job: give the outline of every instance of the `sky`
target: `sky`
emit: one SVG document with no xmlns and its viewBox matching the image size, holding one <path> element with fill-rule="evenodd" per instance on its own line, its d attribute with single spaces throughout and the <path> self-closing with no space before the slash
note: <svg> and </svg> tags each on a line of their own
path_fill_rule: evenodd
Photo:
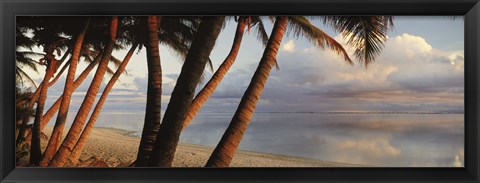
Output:
<svg viewBox="0 0 480 183">
<path fill-rule="evenodd" d="M 396 16 L 394 20 L 395 27 L 389 33 L 382 52 L 367 69 L 356 60 L 354 65 L 348 64 L 331 50 L 319 48 L 302 38 L 297 38 L 287 32 L 284 37 L 277 56 L 279 70 L 272 69 L 264 91 L 257 106 L 257 112 L 331 112 L 336 111 L 351 112 L 370 111 L 423 112 L 464 111 L 464 22 L 462 18 L 418 16 L 414 17 Z M 200 112 L 234 112 L 255 71 L 264 49 L 253 31 L 245 33 L 237 59 L 221 83 Z M 103 108 L 108 111 L 144 111 L 145 107 L 147 86 L 147 70 L 145 48 L 135 54 L 127 67 L 127 75 L 122 75 L 111 92 Z M 167 47 L 161 45 L 160 50 L 163 78 L 162 110 L 165 110 L 182 65 L 182 60 Z M 210 56 L 215 70 L 221 64 L 227 55 L 232 44 L 236 23 L 230 20 L 222 31 Z M 71 111 L 79 108 L 94 72 L 90 76 L 73 94 Z M 345 44 L 345 39 L 337 32 L 319 22 L 312 22 L 333 37 L 345 47 L 351 58 L 354 58 L 353 49 Z M 60 80 L 50 88 L 47 100 L 47 107 L 53 103 L 62 92 L 66 76 L 62 76 Z M 39 73 L 27 71 L 39 84 L 45 70 L 40 68 Z M 196 87 L 198 92 L 213 74 L 208 69 L 204 74 L 205 80 Z M 267 32 L 271 32 L 272 24 L 268 18 L 264 18 Z M 112 53 L 119 59 L 123 59 L 127 50 Z M 82 61 L 77 70 L 77 75 L 85 68 L 86 64 Z M 100 91 L 107 84 L 111 76 L 106 76 Z"/>
</svg>

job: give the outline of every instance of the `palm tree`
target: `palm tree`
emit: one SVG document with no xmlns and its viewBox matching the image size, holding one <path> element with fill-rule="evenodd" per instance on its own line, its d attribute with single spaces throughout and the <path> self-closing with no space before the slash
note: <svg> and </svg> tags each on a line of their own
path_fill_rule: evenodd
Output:
<svg viewBox="0 0 480 183">
<path fill-rule="evenodd" d="M 238 146 L 243 135 L 241 133 L 245 131 L 249 121 L 254 111 L 256 103 L 269 75 L 269 72 L 273 66 L 277 52 L 287 25 L 287 17 L 283 16 L 281 17 L 277 17 L 271 34 L 258 68 L 253 77 L 251 83 L 247 89 L 233 118 L 235 119 L 239 117 L 238 113 L 242 112 L 243 121 L 236 122 L 232 120 L 224 135 L 212 154 L 207 163 L 206 167 L 215 166 L 228 166 L 236 150 L 236 146 Z M 245 98 L 248 96 L 252 96 L 257 97 L 257 99 L 253 98 L 247 101 Z M 232 131 L 237 133 L 227 136 L 226 133 Z M 257 95 L 247 95 L 254 92 Z M 232 145 L 226 145 L 227 141 Z M 257 86 L 252 86 L 253 82 Z M 266 72 L 261 73 L 261 71 L 266 71 Z M 244 110 L 246 111 L 239 111 Z"/>
<path fill-rule="evenodd" d="M 47 166 L 58 147 L 63 131 L 67 116 L 70 103 L 71 96 L 74 90 L 73 84 L 76 70 L 80 56 L 80 54 L 86 32 L 89 25 L 89 18 L 80 33 L 78 35 L 76 39 L 71 59 L 69 65 L 70 65 L 66 80 L 62 99 L 59 112 L 57 118 L 55 125 L 45 152 L 44 152 L 42 161 L 40 162 L 40 166 L 44 167 Z"/>
<path fill-rule="evenodd" d="M 44 157 L 41 162 L 40 166 L 47 166 L 53 156 L 58 148 L 60 140 L 62 135 L 65 122 L 67 115 L 70 102 L 71 95 L 82 82 L 93 68 L 98 62 L 101 55 L 100 51 L 92 50 L 90 48 L 98 47 L 95 49 L 101 49 L 101 47 L 96 39 L 98 37 L 89 38 L 85 38 L 88 40 L 84 41 L 85 37 L 86 29 L 87 28 L 91 18 L 88 18 L 86 27 L 83 28 L 84 32 L 78 35 L 75 45 L 74 55 L 72 55 L 72 58 L 65 66 L 72 62 L 76 62 L 75 65 L 71 64 L 70 69 L 76 68 L 81 56 L 85 57 L 85 61 L 90 62 L 89 66 L 85 69 L 74 83 L 73 80 L 75 74 L 75 70 L 69 70 L 69 74 L 71 75 L 70 82 L 68 75 L 65 85 L 64 93 L 54 104 L 47 112 L 44 116 L 45 119 L 40 128 L 42 130 L 56 111 L 56 110 L 60 109 L 55 126 L 46 149 L 44 153 Z M 110 55 L 111 64 L 112 63 L 117 67 L 121 61 Z M 106 69 L 106 73 L 114 73 L 107 65 Z M 105 19 L 101 17 L 96 19 L 97 22 L 100 21 L 102 22 Z M 90 58 L 94 55 L 97 55 L 95 59 Z M 50 84 L 55 81 L 54 79 Z M 61 74 L 62 71 L 58 72 Z M 100 30 L 104 28 L 101 27 Z M 98 31 L 98 29 L 93 31 Z"/>
<path fill-rule="evenodd" d="M 36 111 L 36 115 L 32 131 L 31 146 L 31 157 L 30 155 L 31 164 L 35 165 L 38 164 L 41 158 L 40 141 L 40 131 L 39 127 L 43 120 L 43 112 L 49 86 L 48 85 L 49 81 L 54 75 L 58 67 L 61 65 L 62 61 L 55 58 L 55 51 L 59 57 L 62 51 L 66 49 L 69 39 L 62 28 L 66 23 L 72 21 L 66 21 L 62 18 L 54 17 L 22 17 L 17 22 L 17 26 L 21 29 L 31 30 L 33 35 L 30 39 L 39 46 L 43 47 L 44 51 L 43 58 L 38 61 L 39 64 L 46 66 L 46 71 L 42 82 L 42 86 L 38 89 L 38 99 Z M 69 53 L 64 53 L 64 59 L 68 54 Z M 26 122 L 24 122 L 22 126 L 26 126 Z M 30 106 L 33 107 L 33 101 Z M 31 98 L 34 100 L 35 96 Z M 21 137 L 17 139 L 23 139 Z"/>
<path fill-rule="evenodd" d="M 34 17 L 29 19 L 26 23 L 22 21 L 22 26 L 30 26 L 34 30 L 44 30 L 42 26 L 47 27 L 61 27 L 55 30 L 59 33 L 57 34 L 62 34 L 67 37 L 70 35 L 74 35 L 78 33 L 78 29 L 83 29 L 75 22 L 84 21 L 84 17 L 74 17 L 74 20 L 70 17 L 66 19 L 63 17 L 44 17 L 38 18 Z M 98 35 L 104 35 L 104 26 L 101 24 L 104 19 L 103 17 L 94 17 L 100 26 L 94 26 L 94 29 L 90 28 L 89 32 L 92 32 L 93 35 L 87 35 L 84 42 L 86 42 L 81 51 L 81 56 L 84 57 L 84 60 L 91 63 L 99 52 L 94 49 L 101 50 L 103 42 L 98 42 L 99 38 Z M 68 48 L 64 55 L 55 67 L 57 68 L 64 62 L 71 52 L 71 47 L 67 45 L 74 45 L 74 39 L 68 39 L 64 37 L 60 37 L 64 43 L 59 46 L 64 49 Z M 61 98 L 46 112 L 46 119 L 42 119 L 40 126 L 41 126 L 41 132 L 45 126 L 57 111 L 60 104 Z M 60 77 L 65 70 L 69 66 L 70 62 L 66 62 L 61 70 L 58 72 L 53 80 L 49 82 L 48 87 L 51 87 Z M 78 80 L 83 81 L 93 67 L 89 65 L 87 70 L 83 71 Z M 37 99 L 40 90 L 39 89 L 33 94 L 29 106 L 31 109 Z M 40 31 L 34 31 L 34 35 L 33 39 L 36 40 L 41 38 L 46 39 L 41 36 L 48 36 Z M 117 66 L 122 62 L 111 56 L 111 60 L 115 67 Z M 27 140 L 31 138 L 31 133 L 28 133 L 26 138 Z M 107 73 L 113 73 L 112 69 L 107 68 Z M 28 119 L 23 121 L 25 125 L 28 123 Z M 42 22 L 41 26 L 40 26 L 35 22 Z M 30 19 L 38 20 L 39 21 L 31 21 Z"/>
<path fill-rule="evenodd" d="M 27 103 L 32 93 L 29 88 L 23 88 L 21 80 L 18 76 L 16 79 L 16 106 L 15 110 L 16 118 L 16 127 L 15 134 L 17 138 L 20 138 L 23 136 L 18 134 L 21 132 L 19 131 L 23 128 L 22 119 L 29 119 L 35 116 L 34 112 L 36 112 L 32 109 L 27 108 Z M 17 162 L 28 153 L 28 147 L 22 143 L 16 145 L 15 154 Z M 17 139 L 17 142 L 19 142 L 18 139 Z"/>
<path fill-rule="evenodd" d="M 323 16 L 325 17 L 320 17 L 326 25 L 330 25 L 332 27 L 336 30 L 342 33 L 343 36 L 347 38 L 347 44 L 355 48 L 355 56 L 359 59 L 360 63 L 364 63 L 366 68 L 368 68 L 368 65 L 373 62 L 376 56 L 381 52 L 383 45 L 387 38 L 387 32 L 393 28 L 393 16 Z"/>
<path fill-rule="evenodd" d="M 314 26 L 304 17 L 295 16 L 289 17 L 281 16 L 276 18 L 273 30 L 267 46 L 257 69 L 254 74 L 250 83 L 242 98 L 238 107 L 231 121 L 229 126 L 211 155 L 206 165 L 208 167 L 225 167 L 229 165 L 246 130 L 265 86 L 269 73 L 275 62 L 276 55 L 288 23 L 291 25 L 296 36 L 304 35 L 312 41 L 318 46 L 323 47 L 328 46 L 338 54 L 342 55 L 345 61 L 352 63 L 343 47 L 332 38 Z M 345 28 L 345 26 L 340 26 L 336 29 L 343 30 L 364 30 L 360 31 L 362 35 L 349 43 L 355 46 L 362 51 L 362 55 L 355 55 L 358 57 L 367 59 L 379 53 L 382 43 L 386 37 L 386 32 L 378 31 L 369 32 L 371 26 L 379 29 L 384 29 L 383 27 L 391 25 L 387 23 L 392 19 L 385 18 L 384 21 L 371 21 L 357 22 L 353 28 Z M 366 23 L 373 24 L 367 26 Z"/>
<path fill-rule="evenodd" d="M 150 166 L 155 166 L 166 167 L 171 166 L 176 148 L 178 144 L 179 137 L 186 115 L 186 113 L 192 102 L 194 95 L 195 88 L 198 83 L 214 46 L 223 24 L 225 17 L 221 16 L 213 17 L 207 16 L 209 17 L 203 17 L 195 36 L 194 40 L 187 55 L 176 85 L 172 93 L 170 101 L 168 105 L 161 125 L 155 143 L 150 161 Z"/>
<path fill-rule="evenodd" d="M 172 17 L 150 17 L 143 19 L 139 19 L 139 26 L 136 26 L 141 30 L 134 30 L 133 32 L 140 35 L 148 35 L 146 36 L 135 36 L 136 39 L 145 44 L 147 51 L 148 79 L 147 101 L 146 106 L 145 120 L 140 143 L 135 166 L 140 167 L 148 166 L 149 159 L 160 127 L 161 113 L 162 73 L 160 61 L 159 48 L 158 44 L 161 43 L 173 49 L 177 54 L 183 58 L 185 57 L 188 51 L 199 23 L 198 18 L 196 17 Z"/>
<path fill-rule="evenodd" d="M 49 79 L 52 77 L 55 72 L 58 60 L 56 60 L 53 52 L 57 50 L 61 40 L 55 40 L 47 45 L 44 50 L 46 53 L 45 59 L 47 67 L 45 75 L 42 83 L 45 83 L 41 87 L 36 110 L 36 114 L 32 131 L 32 137 L 30 157 L 30 164 L 34 165 L 38 165 L 42 157 L 42 153 L 40 147 L 40 139 L 41 133 L 40 128 L 40 124 L 42 120 L 44 107 L 47 96 Z"/>
<path fill-rule="evenodd" d="M 161 23 L 162 17 L 150 16 L 147 19 L 146 27 L 148 38 L 145 43 L 147 54 L 148 76 L 148 85 L 144 127 L 142 133 L 141 141 L 139 146 L 139 150 L 137 155 L 136 166 L 146 166 L 154 144 L 156 136 L 160 127 L 161 111 L 162 80 L 162 70 L 160 61 L 159 48 L 158 30 Z"/>
<path fill-rule="evenodd" d="M 74 83 L 73 84 L 73 90 L 75 91 L 83 82 L 94 68 L 99 62 L 102 57 L 103 52 L 99 51 L 91 50 L 92 51 L 87 51 L 85 50 L 89 48 L 85 48 L 84 50 L 83 48 L 83 54 L 84 60 L 88 62 L 89 64 L 76 79 Z M 60 103 L 63 98 L 63 94 L 62 94 L 47 111 L 44 115 L 43 120 L 40 125 L 41 132 L 43 130 L 53 116 L 56 114 L 60 107 Z M 116 59 L 112 56 L 111 59 L 111 63 L 112 63 L 116 66 L 120 61 Z M 53 85 L 55 80 L 59 77 L 57 75 L 54 80 L 53 80 L 49 83 L 49 87 Z M 32 134 L 28 132 L 26 139 L 26 140 L 30 139 Z M 107 68 L 107 73 L 112 73 L 114 72 L 110 70 L 112 69 Z M 33 97 L 35 97 L 35 93 L 34 92 Z M 89 52 L 90 53 L 85 53 L 85 52 Z M 61 74 L 61 71 L 58 73 Z"/>
<path fill-rule="evenodd" d="M 22 88 L 21 85 L 20 78 L 16 78 L 17 81 L 16 86 L 16 135 L 17 139 L 22 136 L 23 135 L 20 135 L 23 125 L 22 120 L 25 119 L 29 119 L 34 116 L 34 110 L 30 109 L 27 107 L 27 103 L 32 94 L 32 93 L 28 88 L 26 89 Z M 17 144 L 17 148 L 19 147 L 19 144 Z M 18 139 L 17 143 L 19 142 Z"/>
<path fill-rule="evenodd" d="M 38 72 L 37 69 L 38 63 L 35 59 L 35 57 L 42 57 L 46 56 L 42 53 L 38 53 L 33 51 L 33 47 L 38 43 L 26 35 L 30 28 L 25 25 L 18 25 L 17 23 L 16 32 L 16 76 L 19 82 L 23 82 L 26 81 L 36 87 L 36 85 L 32 78 L 23 70 L 23 67 L 27 67 L 31 69 L 36 72 Z"/>
<path fill-rule="evenodd" d="M 27 81 L 36 88 L 36 85 L 32 78 L 23 70 L 24 67 L 28 67 L 37 73 L 37 62 L 34 57 L 43 57 L 45 54 L 34 52 L 33 47 L 35 46 L 36 42 L 29 37 L 25 35 L 29 28 L 25 26 L 19 25 L 17 23 L 16 32 L 16 80 L 23 85 L 23 82 Z M 24 136 L 30 117 L 29 115 L 20 115 L 26 118 L 16 120 L 21 124 L 17 128 L 18 132 L 16 136 L 16 146 L 19 146 L 25 140 Z M 32 101 L 26 106 L 22 105 L 25 111 L 31 111 L 40 91 L 41 90 L 37 87 L 35 93 L 28 92 L 25 94 L 30 94 L 29 98 L 24 98 L 25 100 Z M 19 105 L 16 106 L 19 107 Z"/>
<path fill-rule="evenodd" d="M 78 77 L 73 84 L 73 90 L 76 90 L 83 82 L 87 77 L 89 74 L 95 67 L 99 62 L 102 56 L 102 53 L 100 53 L 89 64 L 82 72 Z M 47 111 L 43 116 L 43 120 L 40 125 L 40 130 L 43 131 L 43 130 L 50 120 L 59 109 L 60 108 L 60 104 L 63 98 L 63 94 L 62 94 Z M 31 137 L 32 133 L 28 133 L 26 137 L 27 142 Z"/>
<path fill-rule="evenodd" d="M 163 18 L 166 25 L 163 26 L 164 31 L 159 32 L 159 39 L 160 43 L 170 47 L 174 51 L 181 57 L 184 57 L 188 51 L 189 44 L 193 38 L 194 29 L 188 25 L 180 24 L 183 22 L 190 24 L 193 26 L 199 26 L 194 22 L 196 17 L 166 17 Z M 102 44 L 105 44 L 97 41 L 102 38 L 101 37 L 103 29 L 100 25 L 98 29 L 92 28 L 89 29 L 90 34 L 87 34 L 84 42 L 89 45 L 82 49 L 82 55 L 89 63 L 88 67 L 84 70 L 82 72 L 74 82 L 74 90 L 80 86 L 99 61 L 103 51 L 96 51 L 99 50 L 103 50 Z M 136 25 L 139 18 L 137 17 L 123 17 L 122 22 L 120 37 L 117 36 L 117 42 L 120 44 L 132 44 L 132 41 L 137 40 L 141 41 L 147 38 L 143 37 L 144 33 L 139 31 Z M 52 117 L 55 115 L 59 108 L 63 95 L 61 95 L 45 114 L 44 119 L 41 124 L 41 129 L 42 131 Z M 112 56 L 111 57 L 111 62 L 116 66 L 120 65 L 121 61 Z M 31 133 L 29 133 L 26 138 L 27 140 L 31 138 Z M 118 45 L 115 45 L 116 48 L 122 48 Z M 94 48 L 91 50 L 87 47 Z M 108 74 L 110 69 L 107 69 Z M 91 58 L 92 54 L 94 58 Z M 96 24 L 91 25 L 95 26 Z"/>
<path fill-rule="evenodd" d="M 266 44 L 268 40 L 268 36 L 265 31 L 263 24 L 259 16 L 252 17 L 250 16 L 240 16 L 237 21 L 238 21 L 235 34 L 233 43 L 231 49 L 229 53 L 223 62 L 215 72 L 211 78 L 198 94 L 194 98 L 190 107 L 187 112 L 187 116 L 184 123 L 182 128 L 184 129 L 198 112 L 220 83 L 225 75 L 233 64 L 238 54 L 241 44 L 242 38 L 246 27 L 248 24 L 249 31 L 251 25 L 259 24 L 255 27 L 257 27 L 258 38 L 265 44 Z"/>
<path fill-rule="evenodd" d="M 66 69 L 69 65 L 70 62 L 66 62 L 60 71 L 56 74 L 55 75 L 54 79 L 52 80 L 48 83 L 48 87 L 50 87 L 55 84 Z M 32 105 L 37 101 L 40 89 L 39 90 L 40 86 L 44 83 L 40 83 L 39 86 L 35 92 L 34 92 L 30 101 L 30 105 Z M 60 64 L 64 62 L 71 53 L 71 51 L 69 48 L 62 57 L 59 62 Z"/>
<path fill-rule="evenodd" d="M 24 118 L 26 119 L 22 119 L 22 126 L 20 130 L 19 137 L 18 139 L 17 137 L 17 146 L 21 143 L 26 139 L 30 139 L 31 138 L 26 138 L 24 137 L 26 130 L 27 132 L 28 121 L 29 123 L 29 118 Z M 38 101 L 38 98 L 41 90 L 41 86 L 44 84 L 42 83 L 41 82 L 35 91 L 31 96 L 28 103 L 27 108 L 28 110 L 33 109 L 34 104 Z M 49 82 L 48 87 L 51 87 L 60 77 L 63 72 L 65 67 L 61 69 L 61 70 L 55 77 L 52 81 Z M 60 61 L 61 62 L 65 61 L 69 54 L 69 51 L 67 51 L 63 56 Z M 45 120 L 43 120 L 42 118 L 41 124 L 43 124 Z M 66 66 L 70 65 L 68 63 L 64 65 Z M 31 137 L 31 133 L 27 134 Z M 46 120 L 48 122 L 49 119 Z M 43 130 L 41 127 L 41 131 Z"/>
<path fill-rule="evenodd" d="M 106 86 L 100 98 L 95 107 L 93 112 L 82 133 L 81 134 L 79 139 L 75 145 L 68 159 L 71 165 L 76 165 L 79 157 L 87 141 L 89 135 L 94 126 L 104 104 L 110 91 L 113 87 L 115 83 L 124 71 L 138 45 L 134 44 L 129 51 L 125 57 L 122 63 L 110 80 Z"/>
<path fill-rule="evenodd" d="M 110 24 L 110 34 L 107 45 L 104 53 L 98 67 L 91 84 L 82 103 L 73 123 L 65 139 L 62 143 L 59 149 L 54 156 L 50 162 L 48 166 L 60 167 L 64 165 L 74 146 L 82 129 L 87 117 L 94 102 L 101 83 L 105 73 L 107 69 L 107 65 L 114 47 L 117 34 L 118 22 L 118 16 L 112 16 Z M 40 126 L 37 127 L 40 128 Z"/>
</svg>

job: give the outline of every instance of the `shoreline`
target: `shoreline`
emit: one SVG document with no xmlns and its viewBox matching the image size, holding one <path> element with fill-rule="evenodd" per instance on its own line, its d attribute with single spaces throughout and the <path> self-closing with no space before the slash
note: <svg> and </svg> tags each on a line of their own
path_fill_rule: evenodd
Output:
<svg viewBox="0 0 480 183">
<path fill-rule="evenodd" d="M 136 158 L 140 138 L 132 135 L 132 131 L 109 127 L 98 127 L 93 129 L 88 141 L 80 157 L 79 164 L 75 167 L 86 167 L 99 166 L 98 164 L 104 167 L 128 167 Z M 302 157 L 275 154 L 258 152 L 243 150 L 238 150 L 230 166 L 231 167 L 362 167 L 363 165 L 350 164 L 324 161 Z M 207 161 L 214 147 L 194 144 L 179 143 L 172 166 L 175 167 L 203 167 Z M 48 126 L 43 131 L 49 136 L 54 127 Z M 44 148 L 48 142 L 47 140 L 42 140 L 42 148 Z"/>
</svg>

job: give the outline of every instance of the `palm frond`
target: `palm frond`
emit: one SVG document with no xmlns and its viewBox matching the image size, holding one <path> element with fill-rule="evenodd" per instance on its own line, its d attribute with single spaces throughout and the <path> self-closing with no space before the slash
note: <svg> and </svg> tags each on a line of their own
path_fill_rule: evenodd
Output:
<svg viewBox="0 0 480 183">
<path fill-rule="evenodd" d="M 278 62 L 277 61 L 275 57 L 275 66 L 277 71 L 281 70 L 280 69 Z"/>
<path fill-rule="evenodd" d="M 16 51 L 17 56 L 18 55 L 21 55 L 25 57 L 43 57 L 46 55 L 43 53 L 39 53 L 31 51 Z"/>
<path fill-rule="evenodd" d="M 172 50 L 175 55 L 181 58 L 181 60 L 184 60 L 187 54 L 189 49 L 189 45 L 187 45 L 181 40 L 179 40 L 177 36 L 173 36 L 170 34 L 159 34 L 159 42 L 164 45 L 166 46 L 171 50 Z"/>
<path fill-rule="evenodd" d="M 317 46 L 321 48 L 328 47 L 337 54 L 343 57 L 344 60 L 350 64 L 353 64 L 352 60 L 349 58 L 348 54 L 341 44 L 324 32 L 312 24 L 307 18 L 300 16 L 289 16 L 289 21 L 288 31 L 293 33 L 294 36 L 297 37 L 303 36 L 309 41 L 313 43 Z"/>
<path fill-rule="evenodd" d="M 115 67 L 116 68 L 117 68 L 121 65 L 122 61 L 112 55 L 110 56 L 111 64 L 112 62 Z"/>
<path fill-rule="evenodd" d="M 387 39 L 387 31 L 393 28 L 393 16 L 325 16 L 323 18 L 323 22 L 328 25 L 332 26 L 335 30 L 340 32 L 347 40 L 347 44 L 354 47 L 355 51 L 354 53 L 356 57 L 360 60 L 360 63 L 364 62 L 366 69 L 369 64 L 375 60 L 376 56 L 378 56 L 383 48 L 384 47 L 384 43 Z"/>
<path fill-rule="evenodd" d="M 88 63 L 93 62 L 93 59 L 91 55 L 84 55 L 83 58 L 84 56 L 84 61 Z"/>
<path fill-rule="evenodd" d="M 214 71 L 212 61 L 210 58 L 208 58 L 207 63 L 207 65 L 210 71 L 213 72 Z"/>
<path fill-rule="evenodd" d="M 16 61 L 17 66 L 25 66 L 29 68 L 38 73 L 37 64 L 38 62 L 28 57 L 26 57 L 22 54 L 17 54 Z"/>
<path fill-rule="evenodd" d="M 36 89 L 37 87 L 37 85 L 31 77 L 24 71 L 19 67 L 16 68 L 17 76 L 19 76 L 21 80 L 21 81 L 25 81 L 24 78 L 26 78 L 26 81 L 33 85 Z"/>
<path fill-rule="evenodd" d="M 112 75 L 116 72 L 114 71 L 109 67 L 106 68 L 106 73 L 108 77 L 114 76 Z"/>
<path fill-rule="evenodd" d="M 267 45 L 269 37 L 267 33 L 264 25 L 260 17 L 254 17 L 254 20 L 256 23 L 255 27 L 254 32 L 257 36 L 257 39 L 262 42 L 262 45 L 265 46 Z"/>
<path fill-rule="evenodd" d="M 34 47 L 36 43 L 30 38 L 24 35 L 24 33 L 20 32 L 21 31 L 17 29 L 16 44 L 16 48 L 24 48 L 29 50 L 32 51 L 32 47 Z"/>
</svg>

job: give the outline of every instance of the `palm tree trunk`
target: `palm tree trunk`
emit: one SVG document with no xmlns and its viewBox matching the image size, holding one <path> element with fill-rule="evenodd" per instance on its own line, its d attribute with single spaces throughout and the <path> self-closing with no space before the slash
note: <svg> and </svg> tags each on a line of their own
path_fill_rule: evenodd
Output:
<svg viewBox="0 0 480 183">
<path fill-rule="evenodd" d="M 49 82 L 49 87 L 50 87 L 56 83 L 63 73 L 70 64 L 70 62 L 69 62 L 65 63 L 65 64 L 57 74 L 53 80 Z M 68 54 L 67 54 L 63 56 L 65 57 L 63 58 L 62 59 L 62 63 L 65 58 L 66 60 L 66 56 L 68 56 Z M 67 53 L 69 53 L 68 51 Z"/>
<path fill-rule="evenodd" d="M 287 17 L 281 16 L 283 17 L 277 17 L 268 43 L 258 67 L 254 74 L 250 83 L 241 100 L 236 112 L 231 121 L 229 126 L 207 162 L 206 167 L 227 167 L 231 162 L 244 133 L 246 130 L 255 110 L 258 101 L 262 93 L 270 72 L 275 63 L 275 59 L 286 28 L 287 21 Z"/>
<path fill-rule="evenodd" d="M 232 47 L 227 57 L 226 58 L 217 70 L 212 77 L 203 88 L 196 96 L 187 112 L 187 116 L 184 123 L 182 128 L 184 129 L 191 121 L 214 91 L 218 85 L 219 85 L 223 78 L 235 61 L 239 51 L 246 24 L 245 17 L 240 17 L 238 22 L 234 39 Z"/>
<path fill-rule="evenodd" d="M 160 127 L 161 113 L 162 78 L 162 72 L 159 51 L 158 26 L 161 22 L 161 17 L 149 16 L 147 28 L 148 32 L 148 43 L 146 43 L 148 74 L 148 81 L 147 98 L 145 116 L 144 120 L 145 120 L 135 166 L 140 167 L 147 166 L 155 141 L 158 132 Z"/>
<path fill-rule="evenodd" d="M 30 138 L 24 138 L 24 136 L 27 130 L 28 123 L 30 118 L 29 116 L 24 116 L 26 117 L 22 119 L 21 126 L 19 130 L 18 136 L 16 141 L 16 145 L 17 147 L 23 142 L 26 140 L 28 141 Z M 40 84 L 37 88 L 37 90 L 33 93 L 27 108 L 28 110 L 32 109 L 36 101 L 38 101 L 38 98 L 40 94 L 41 89 L 43 85 L 41 82 Z M 31 133 L 29 133 L 29 135 L 31 138 Z"/>
<path fill-rule="evenodd" d="M 122 63 L 110 80 L 106 86 L 100 98 L 95 107 L 93 112 L 82 133 L 81 134 L 79 139 L 73 149 L 68 159 L 71 164 L 75 166 L 78 161 L 78 159 L 87 141 L 89 135 L 95 124 L 103 106 L 105 102 L 110 91 L 118 79 L 124 71 L 132 56 L 134 52 L 137 47 L 137 44 L 134 44 L 129 51 L 125 57 Z"/>
<path fill-rule="evenodd" d="M 78 77 L 73 84 L 74 88 L 73 90 L 76 90 L 83 82 L 87 77 L 92 70 L 93 70 L 100 60 L 102 53 L 101 53 L 96 56 L 96 57 L 93 62 L 90 63 L 85 70 L 83 70 L 81 74 Z M 60 107 L 61 100 L 63 99 L 63 93 L 47 111 L 43 117 L 43 120 L 40 125 L 40 131 L 44 131 L 43 130 L 50 120 L 58 110 Z M 31 133 L 28 133 L 26 139 L 27 143 L 31 138 Z"/>
<path fill-rule="evenodd" d="M 73 86 L 75 74 L 84 38 L 89 25 L 89 21 L 88 19 L 83 29 L 76 39 L 74 47 L 66 80 L 62 99 L 59 112 L 57 116 L 57 119 L 47 147 L 44 153 L 42 161 L 41 161 L 39 166 L 46 167 L 52 158 L 52 157 L 58 148 L 62 135 L 66 120 L 71 99 L 71 96 L 74 90 L 74 86 Z"/>
<path fill-rule="evenodd" d="M 37 100 L 40 92 L 40 86 L 44 85 L 42 84 L 44 83 L 40 83 L 35 92 L 33 93 L 31 99 L 30 97 L 29 106 L 28 104 L 29 108 L 27 109 L 32 109 L 33 107 L 33 106 Z M 62 68 L 52 81 L 49 81 L 48 86 L 49 87 L 50 87 L 58 81 L 58 80 L 68 65 L 68 63 L 63 66 Z M 69 55 L 71 50 L 69 49 L 68 49 L 63 56 L 58 64 L 60 64 L 65 61 L 68 56 Z"/>
<path fill-rule="evenodd" d="M 176 85 L 172 93 L 171 98 L 165 113 L 159 132 L 157 136 L 150 163 L 151 166 L 169 167 L 171 166 L 178 143 L 181 130 L 186 117 L 186 113 L 192 102 L 194 95 L 195 89 L 205 68 L 206 63 L 214 46 L 223 24 L 225 17 L 221 16 L 214 17 L 212 16 L 203 17 L 203 18 L 187 55 Z"/>
<path fill-rule="evenodd" d="M 117 32 L 118 22 L 118 17 L 114 16 L 111 21 L 110 34 L 110 38 L 107 45 L 105 49 L 105 54 L 103 55 L 91 84 L 88 90 L 80 108 L 70 129 L 56 154 L 54 156 L 48 166 L 61 167 L 65 165 L 66 161 L 72 150 L 77 140 L 92 106 L 94 102 L 104 75 L 114 47 Z"/>
<path fill-rule="evenodd" d="M 25 136 L 28 123 L 30 118 L 27 115 L 22 121 L 21 127 L 18 134 L 17 138 L 16 145 L 17 146 L 22 143 L 26 139 Z M 40 93 L 40 89 L 43 84 L 44 83 L 40 83 L 36 90 L 32 95 L 29 102 L 27 110 L 28 110 L 32 109 L 35 103 L 38 99 Z M 66 67 L 63 67 L 61 70 L 52 81 L 49 82 L 48 87 L 51 87 L 58 79 L 64 71 Z M 62 62 L 66 59 L 70 52 L 70 48 L 64 55 L 61 59 L 60 63 Z M 66 63 L 65 66 L 67 65 Z"/>
<path fill-rule="evenodd" d="M 37 105 L 34 123 L 32 131 L 31 145 L 30 154 L 30 165 L 38 165 L 42 158 L 41 147 L 41 136 L 40 125 L 43 119 L 43 112 L 49 86 L 48 85 L 49 81 L 53 76 L 57 69 L 57 65 L 59 61 L 55 59 L 54 53 L 57 48 L 57 44 L 62 40 L 55 41 L 51 41 L 48 45 L 44 45 L 44 51 L 46 54 L 44 58 L 46 62 L 46 71 L 45 76 L 42 82 L 44 84 L 41 88 L 38 100 Z"/>
<path fill-rule="evenodd" d="M 45 76 L 42 83 L 44 83 L 41 87 L 41 88 L 37 104 L 35 118 L 33 127 L 32 132 L 31 144 L 30 155 L 30 164 L 33 165 L 38 165 L 41 159 L 42 159 L 41 144 L 41 134 L 40 125 L 42 121 L 44 107 L 47 96 L 48 88 L 48 84 L 44 84 L 48 82 L 51 77 L 52 77 L 54 68 L 53 69 L 53 64 L 50 64 L 50 65 L 46 70 Z"/>
<path fill-rule="evenodd" d="M 82 71 L 82 72 L 77 78 L 73 84 L 73 90 L 75 91 L 83 82 L 88 76 L 90 73 L 101 60 L 103 56 L 103 53 L 99 53 L 96 57 L 93 61 L 94 62 L 89 63 L 89 64 L 86 69 Z M 45 129 L 44 128 L 48 123 L 48 122 L 60 108 L 60 102 L 61 102 L 63 98 L 63 93 L 47 111 L 44 116 L 45 122 L 41 124 L 41 130 Z"/>
</svg>

